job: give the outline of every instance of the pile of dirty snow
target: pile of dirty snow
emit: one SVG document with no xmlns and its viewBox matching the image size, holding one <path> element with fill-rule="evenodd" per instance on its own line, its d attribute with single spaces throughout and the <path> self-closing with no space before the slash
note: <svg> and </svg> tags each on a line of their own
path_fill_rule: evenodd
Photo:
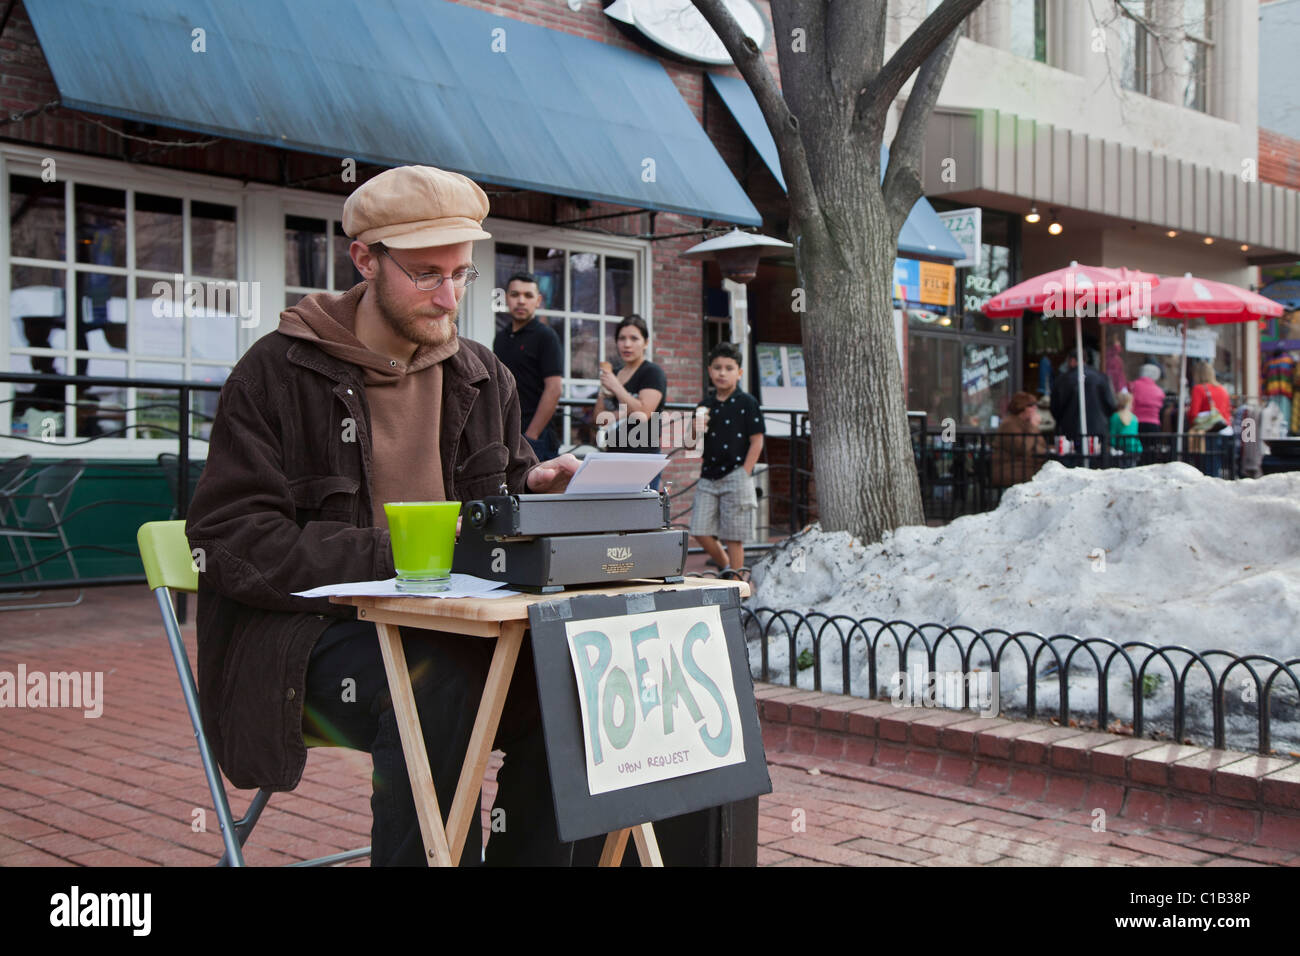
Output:
<svg viewBox="0 0 1300 956">
<path fill-rule="evenodd" d="M 944 527 L 903 527 L 878 544 L 864 545 L 845 532 L 823 533 L 817 526 L 791 538 L 754 566 L 751 608 L 793 609 L 866 618 L 1058 634 L 1269 655 L 1286 661 L 1300 656 L 1300 473 L 1233 481 L 1209 478 L 1181 462 L 1130 469 L 1085 470 L 1047 463 L 1031 481 L 1006 490 L 996 511 L 959 518 Z M 1289 686 L 1274 701 L 1274 736 L 1300 740 L 1300 716 L 1290 703 L 1298 696 Z M 1145 714 L 1155 722 L 1173 706 L 1167 665 L 1152 667 L 1165 674 L 1147 680 Z M 1209 727 L 1208 680 L 1194 676 L 1189 683 L 1189 723 Z M 823 639 L 823 688 L 841 691 L 839 642 L 833 634 Z M 1131 716 L 1132 684 L 1124 665 L 1111 680 L 1111 715 Z M 1003 658 L 1003 706 L 1024 695 L 1025 665 Z M 1097 679 L 1071 676 L 1071 712 L 1095 709 Z M 769 680 L 788 682 L 788 638 L 769 638 Z M 1251 694 L 1229 693 L 1229 725 L 1253 728 Z M 850 655 L 851 692 L 866 693 L 865 656 L 858 638 Z M 887 692 L 898 659 L 889 650 L 878 659 L 877 690 Z M 1038 681 L 1039 712 L 1056 704 L 1056 683 Z M 1252 747 L 1254 733 L 1230 736 L 1229 746 Z M 1240 667 L 1232 672 L 1230 687 L 1249 677 Z M 800 686 L 812 686 L 810 668 L 799 674 Z M 758 641 L 752 641 L 751 656 L 758 673 Z M 797 639 L 798 650 L 811 645 L 806 632 Z M 1222 674 L 1224 658 L 1210 660 Z"/>
</svg>

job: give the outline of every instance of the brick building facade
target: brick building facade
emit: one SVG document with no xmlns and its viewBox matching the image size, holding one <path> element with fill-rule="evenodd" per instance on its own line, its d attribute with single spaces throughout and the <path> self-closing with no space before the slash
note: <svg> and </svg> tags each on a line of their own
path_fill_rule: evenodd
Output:
<svg viewBox="0 0 1300 956">
<path fill-rule="evenodd" d="M 26 8 L 18 1 L 0 30 L 0 145 L 11 212 L 24 204 L 45 208 L 70 233 L 81 225 L 83 198 L 96 190 L 121 191 L 120 207 L 85 212 L 133 222 L 142 216 L 140 198 L 157 194 L 186 203 L 177 221 L 198 222 L 200 202 L 236 209 L 238 265 L 211 281 L 261 276 L 262 307 L 256 327 L 235 331 L 237 346 L 196 354 L 189 329 L 175 334 L 188 343 L 169 360 L 133 329 L 131 342 L 122 349 L 96 344 L 95 323 L 73 315 L 60 354 L 60 328 L 51 339 L 25 339 L 21 330 L 0 341 L 9 369 L 221 381 L 234 361 L 259 336 L 273 329 L 278 310 L 313 288 L 345 288 L 350 284 L 338 224 L 343 196 L 382 168 L 358 163 L 352 182 L 341 171 L 341 157 L 316 155 L 67 109 Z M 610 262 L 630 262 L 637 273 L 635 307 L 651 325 L 650 357 L 667 372 L 669 401 L 696 401 L 704 388 L 706 267 L 678 254 L 729 224 L 676 213 L 646 211 L 482 182 L 493 204 L 489 230 L 513 249 L 558 250 L 566 264 L 583 249 Z M 652 56 L 663 68 L 731 171 L 764 216 L 764 232 L 785 235 L 785 196 L 705 78 L 706 70 L 736 73 L 732 70 L 680 60 L 627 33 L 594 2 L 573 9 L 560 0 L 455 0 L 477 10 Z M 66 288 L 69 301 L 95 299 L 102 314 L 119 298 L 130 312 L 144 305 L 145 285 L 161 276 L 138 274 L 141 254 L 102 266 L 95 279 L 109 290 L 83 295 L 82 281 L 91 271 L 69 250 L 65 261 L 17 247 L 7 250 L 12 272 L 8 293 Z M 138 437 L 96 442 L 93 450 L 110 458 L 151 458 L 171 443 Z M 490 344 L 494 328 L 482 279 L 471 291 L 479 298 L 471 315 L 462 304 L 462 333 Z M 132 408 L 148 396 L 104 388 L 95 399 L 104 407 Z M 54 199 L 35 185 L 47 160 L 53 160 L 57 181 L 69 183 Z M 679 486 L 695 479 L 699 463 L 678 455 L 667 474 Z M 593 391 L 585 368 L 566 375 L 566 398 Z M 62 437 L 81 437 L 79 421 L 60 423 Z M 476 247 L 476 263 L 485 277 L 492 276 L 493 261 L 482 262 Z M 606 313 L 598 324 L 606 336 L 618 315 Z M 20 431 L 21 398 L 8 425 Z M 573 334 L 586 321 L 567 316 Z M 768 55 L 775 74 L 776 56 L 769 40 Z M 201 241 L 185 233 L 186 249 Z M 547 315 L 562 327 L 567 317 Z M 567 348 L 577 350 L 561 330 Z"/>
</svg>

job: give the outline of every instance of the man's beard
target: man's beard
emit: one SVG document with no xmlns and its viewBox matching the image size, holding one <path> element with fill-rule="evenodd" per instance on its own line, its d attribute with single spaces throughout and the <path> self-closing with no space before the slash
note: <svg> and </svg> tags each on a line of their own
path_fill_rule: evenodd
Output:
<svg viewBox="0 0 1300 956">
<path fill-rule="evenodd" d="M 372 283 L 376 296 L 376 302 L 380 316 L 392 331 L 416 345 L 439 346 L 451 341 L 457 334 L 457 310 L 446 312 L 430 306 L 424 307 L 412 314 L 403 312 L 400 306 L 390 298 L 386 282 L 380 272 Z M 427 320 L 445 315 L 447 319 L 432 325 Z"/>
</svg>

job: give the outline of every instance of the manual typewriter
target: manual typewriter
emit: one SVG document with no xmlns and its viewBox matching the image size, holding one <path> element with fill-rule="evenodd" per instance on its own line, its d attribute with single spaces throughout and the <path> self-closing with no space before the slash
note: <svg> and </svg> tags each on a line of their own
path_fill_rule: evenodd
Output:
<svg viewBox="0 0 1300 956">
<path fill-rule="evenodd" d="M 568 586 L 651 578 L 680 583 L 686 559 L 688 532 L 670 528 L 670 502 L 667 491 L 657 492 L 509 495 L 503 487 L 501 495 L 465 502 L 462 508 L 462 529 L 454 551 L 453 571 L 505 583 L 514 589 L 531 593 L 554 593 Z"/>
</svg>

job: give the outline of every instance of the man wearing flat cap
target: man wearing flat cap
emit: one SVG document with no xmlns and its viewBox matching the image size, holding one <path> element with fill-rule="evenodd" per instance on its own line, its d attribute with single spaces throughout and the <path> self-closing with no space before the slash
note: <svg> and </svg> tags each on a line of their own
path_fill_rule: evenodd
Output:
<svg viewBox="0 0 1300 956">
<path fill-rule="evenodd" d="M 222 390 L 203 473 L 185 527 L 192 549 L 203 549 L 198 602 L 198 679 L 203 723 L 224 772 L 236 787 L 292 790 L 301 779 L 307 756 L 304 735 L 372 753 L 372 864 L 421 866 L 427 862 L 374 625 L 355 619 L 355 609 L 291 596 L 322 584 L 393 578 L 395 571 L 383 505 L 384 501 L 465 500 L 495 493 L 504 482 L 512 493 L 561 491 L 579 463 L 570 455 L 540 465 L 523 437 L 515 381 L 488 348 L 457 336 L 457 309 L 465 288 L 477 275 L 470 257 L 489 207 L 484 192 L 465 176 L 429 167 L 409 166 L 387 170 L 353 191 L 342 214 L 353 262 L 364 280 L 343 294 L 315 293 L 282 313 L 279 328 L 254 344 L 233 370 Z M 495 743 L 507 756 L 498 776 L 497 806 L 505 810 L 505 831 L 493 833 L 487 852 L 488 863 L 567 864 L 571 849 L 558 840 L 529 652 L 521 653 Z M 441 811 L 449 810 L 491 658 L 492 642 L 404 628 L 404 645 Z M 461 865 L 476 865 L 483 850 L 478 826 L 467 840 Z"/>
</svg>

